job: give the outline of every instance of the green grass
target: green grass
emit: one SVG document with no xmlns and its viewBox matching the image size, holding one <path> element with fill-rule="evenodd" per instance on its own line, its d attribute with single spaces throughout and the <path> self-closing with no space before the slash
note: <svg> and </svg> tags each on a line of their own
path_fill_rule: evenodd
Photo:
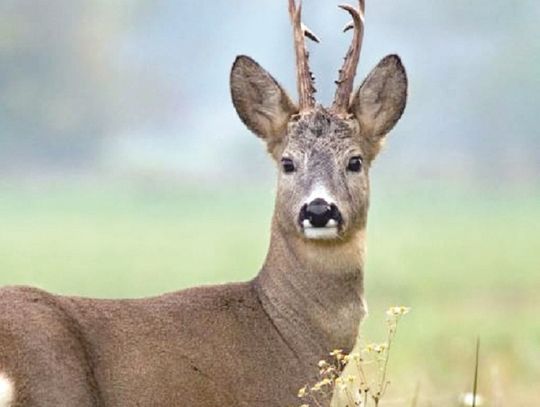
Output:
<svg viewBox="0 0 540 407">
<path fill-rule="evenodd" d="M 502 397 L 513 405 L 533 406 L 529 400 L 540 400 L 540 327 L 538 315 L 540 311 L 540 192 L 507 193 L 427 187 L 409 189 L 375 191 L 370 214 L 366 284 L 370 315 L 364 326 L 364 335 L 373 340 L 382 339 L 384 311 L 389 305 L 404 304 L 413 308 L 401 325 L 393 352 L 390 370 L 394 381 L 387 400 L 412 397 L 417 383 L 421 383 L 420 397 L 451 397 L 471 388 L 476 336 L 482 339 L 479 392 L 489 397 L 492 392 L 502 391 Z M 271 189 L 199 190 L 172 186 L 133 188 L 112 186 L 37 188 L 0 188 L 0 284 L 32 284 L 55 292 L 102 297 L 134 297 L 152 295 L 193 285 L 243 280 L 253 277 L 262 263 L 268 242 L 273 199 Z"/>
</svg>

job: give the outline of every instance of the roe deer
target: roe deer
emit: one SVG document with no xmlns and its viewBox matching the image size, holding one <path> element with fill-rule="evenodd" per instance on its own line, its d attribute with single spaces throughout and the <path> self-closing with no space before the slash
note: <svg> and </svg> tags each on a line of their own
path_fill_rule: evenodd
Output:
<svg viewBox="0 0 540 407">
<path fill-rule="evenodd" d="M 269 152 L 279 167 L 277 194 L 268 254 L 259 274 L 249 282 L 188 289 L 152 298 L 133 300 L 101 300 L 53 295 L 35 288 L 7 287 L 0 290 L 0 407 L 171 406 L 210 407 L 237 406 L 286 406 L 298 404 L 297 389 L 317 378 L 317 362 L 335 347 L 350 351 L 356 340 L 360 322 L 364 315 L 363 282 L 364 249 L 369 190 L 369 169 L 387 134 L 400 118 L 406 104 L 407 82 L 405 71 L 398 56 L 388 55 L 376 66 L 356 92 L 352 93 L 363 35 L 364 1 L 359 0 L 359 7 L 340 6 L 352 15 L 353 40 L 340 71 L 335 99 L 331 107 L 325 108 L 315 103 L 313 79 L 309 70 L 304 37 L 317 38 L 301 23 L 301 6 L 289 0 L 289 10 L 294 32 L 299 102 L 294 104 L 278 82 L 249 57 L 239 56 L 234 63 L 230 76 L 232 99 L 239 116 L 248 128 L 265 141 Z"/>
</svg>

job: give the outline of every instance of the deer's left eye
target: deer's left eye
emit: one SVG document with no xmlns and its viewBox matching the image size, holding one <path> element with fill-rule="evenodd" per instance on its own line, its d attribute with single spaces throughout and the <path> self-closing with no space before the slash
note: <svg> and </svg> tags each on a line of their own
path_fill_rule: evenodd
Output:
<svg viewBox="0 0 540 407">
<path fill-rule="evenodd" d="M 350 159 L 347 168 L 348 171 L 355 172 L 360 172 L 362 168 L 362 158 L 359 156 L 355 156 L 351 158 Z"/>
</svg>

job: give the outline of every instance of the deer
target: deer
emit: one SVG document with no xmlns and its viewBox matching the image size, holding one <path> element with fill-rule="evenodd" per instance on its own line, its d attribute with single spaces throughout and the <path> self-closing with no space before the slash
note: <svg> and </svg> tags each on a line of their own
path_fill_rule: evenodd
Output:
<svg viewBox="0 0 540 407">
<path fill-rule="evenodd" d="M 0 407 L 95 407 L 176 406 L 207 407 L 240 406 L 261 407 L 298 405 L 297 390 L 318 377 L 317 362 L 337 348 L 350 351 L 355 344 L 361 322 L 367 311 L 364 296 L 364 268 L 370 168 L 386 137 L 404 112 L 407 95 L 407 75 L 398 55 L 389 55 L 380 61 L 354 93 L 353 86 L 363 41 L 365 4 L 339 6 L 352 16 L 353 38 L 340 71 L 333 105 L 324 107 L 315 101 L 314 79 L 310 71 L 305 39 L 319 40 L 301 20 L 302 4 L 287 0 L 293 32 L 299 102 L 295 104 L 278 82 L 253 59 L 243 55 L 236 58 L 229 77 L 233 105 L 245 126 L 263 140 L 278 169 L 277 189 L 268 254 L 259 272 L 251 281 L 191 288 L 150 298 L 110 300 L 54 295 L 40 289 L 23 286 L 10 286 L 0 289 Z"/>
</svg>

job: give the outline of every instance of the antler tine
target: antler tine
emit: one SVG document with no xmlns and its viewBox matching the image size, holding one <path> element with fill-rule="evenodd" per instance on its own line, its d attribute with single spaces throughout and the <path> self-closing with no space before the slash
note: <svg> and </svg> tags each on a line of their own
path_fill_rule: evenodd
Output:
<svg viewBox="0 0 540 407">
<path fill-rule="evenodd" d="M 353 85 L 360 56 L 364 31 L 365 0 L 359 0 L 359 8 L 357 9 L 349 5 L 340 5 L 339 7 L 351 14 L 353 21 L 345 26 L 344 31 L 345 32 L 354 27 L 353 41 L 346 55 L 344 63 L 339 72 L 339 78 L 336 82 L 337 88 L 333 105 L 332 110 L 337 113 L 347 113 L 349 102 L 353 89 Z"/>
<path fill-rule="evenodd" d="M 296 6 L 295 0 L 289 0 L 289 12 L 293 29 L 296 60 L 297 82 L 299 98 L 299 107 L 300 111 L 310 110 L 315 104 L 315 100 L 313 95 L 316 91 L 314 84 L 314 79 L 312 74 L 309 69 L 308 59 L 309 55 L 306 49 L 304 36 L 316 42 L 320 42 L 319 38 L 307 27 L 301 22 L 301 13 L 302 7 L 301 0 L 299 0 L 298 6 Z"/>
</svg>

